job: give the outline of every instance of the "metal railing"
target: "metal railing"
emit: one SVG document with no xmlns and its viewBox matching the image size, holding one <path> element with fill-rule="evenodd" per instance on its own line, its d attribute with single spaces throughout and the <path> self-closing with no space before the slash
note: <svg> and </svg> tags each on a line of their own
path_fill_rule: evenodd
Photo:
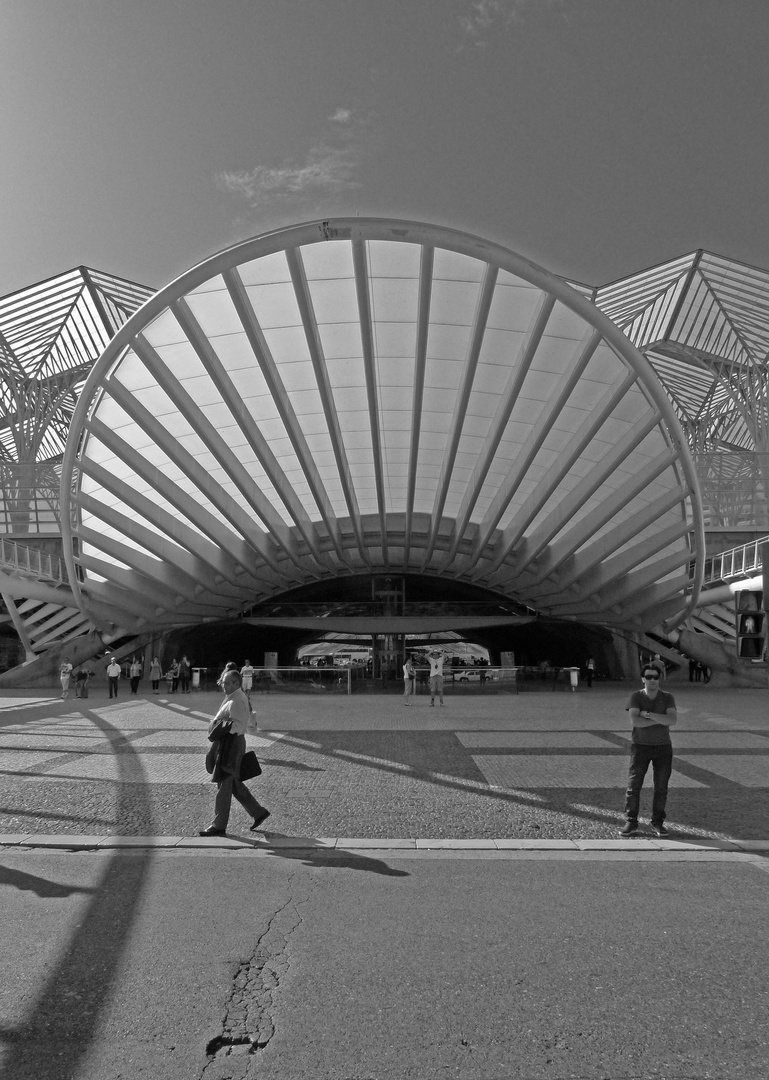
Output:
<svg viewBox="0 0 769 1080">
<path fill-rule="evenodd" d="M 525 607 L 510 602 L 498 601 L 416 601 L 395 605 L 382 601 L 332 601 L 303 603 L 285 602 L 273 602 L 261 603 L 246 610 L 241 617 L 248 618 L 313 618 L 322 619 L 332 617 L 398 617 L 458 615 L 465 616 L 509 616 L 516 617 L 530 613 Z"/>
<path fill-rule="evenodd" d="M 67 584 L 69 580 L 63 560 L 53 555 L 44 553 L 37 549 L 0 537 L 0 563 L 4 568 L 34 576 L 38 578 L 63 584 Z"/>
<path fill-rule="evenodd" d="M 763 537 L 708 558 L 705 562 L 704 583 L 710 583 L 716 581 L 726 581 L 730 579 L 756 576 L 761 573 L 762 568 L 761 553 L 761 545 L 769 544 L 769 536 Z"/>
</svg>

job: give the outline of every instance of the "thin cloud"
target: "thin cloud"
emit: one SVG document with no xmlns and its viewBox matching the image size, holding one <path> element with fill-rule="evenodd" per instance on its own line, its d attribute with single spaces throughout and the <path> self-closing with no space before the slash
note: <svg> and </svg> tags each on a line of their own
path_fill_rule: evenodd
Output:
<svg viewBox="0 0 769 1080">
<path fill-rule="evenodd" d="M 288 160 L 278 165 L 257 164 L 252 169 L 222 172 L 216 176 L 217 187 L 246 200 L 251 210 L 259 214 L 282 218 L 286 214 L 308 213 L 317 210 L 322 214 L 333 212 L 344 199 L 362 186 L 357 174 L 367 153 L 366 124 L 349 109 L 340 107 L 328 119 L 328 129 L 323 139 L 310 147 L 301 161 Z M 245 225 L 246 221 L 242 218 L 238 224 Z"/>
<path fill-rule="evenodd" d="M 550 4 L 554 0 L 468 0 L 466 13 L 459 16 L 459 23 L 463 32 L 475 47 L 484 48 L 492 41 L 495 34 L 501 29 L 506 29 L 523 17 L 525 13 L 533 7 L 535 2 L 539 4 L 546 3 Z M 555 0 L 556 4 L 561 0 Z"/>
</svg>

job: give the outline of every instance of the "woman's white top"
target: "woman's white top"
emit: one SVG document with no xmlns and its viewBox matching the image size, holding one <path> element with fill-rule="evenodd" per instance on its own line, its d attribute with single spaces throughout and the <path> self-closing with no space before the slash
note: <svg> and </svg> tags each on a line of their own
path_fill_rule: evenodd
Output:
<svg viewBox="0 0 769 1080">
<path fill-rule="evenodd" d="M 228 718 L 231 722 L 231 733 L 245 735 L 251 710 L 247 699 L 242 689 L 238 688 L 226 696 L 216 715 L 209 725 L 209 735 L 217 724 Z"/>
</svg>

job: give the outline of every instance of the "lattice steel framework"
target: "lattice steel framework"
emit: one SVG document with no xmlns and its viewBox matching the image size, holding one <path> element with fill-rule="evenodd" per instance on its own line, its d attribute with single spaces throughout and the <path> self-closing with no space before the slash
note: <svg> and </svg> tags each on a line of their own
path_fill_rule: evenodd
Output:
<svg viewBox="0 0 769 1080">
<path fill-rule="evenodd" d="M 0 461 L 19 463 L 49 463 L 61 460 L 78 394 L 96 360 L 115 333 L 154 290 L 82 266 L 0 299 Z"/>
<path fill-rule="evenodd" d="M 588 622 L 643 628 L 695 601 L 704 545 L 695 467 L 674 409 L 644 357 L 580 291 L 503 247 L 451 230 L 405 222 L 357 218 L 311 223 L 250 240 L 209 259 L 157 294 L 119 331 L 91 372 L 74 415 L 62 469 L 62 499 L 73 511 L 63 519 L 70 574 L 84 611 L 113 633 L 116 623 L 127 632 L 220 618 L 299 585 L 336 576 L 376 572 L 417 573 L 476 583 L 543 612 Z"/>
<path fill-rule="evenodd" d="M 78 395 L 95 361 L 117 331 L 154 290 L 82 266 L 0 298 L 0 533 L 16 537 L 32 534 L 60 534 L 59 496 L 61 459 Z M 21 559 L 0 559 L 0 593 L 5 609 L 0 621 L 11 621 L 24 646 L 28 658 L 92 629 L 63 583 L 50 588 L 45 571 L 34 572 L 41 558 L 38 551 L 21 548 L 26 554 L 26 569 Z"/>
<path fill-rule="evenodd" d="M 593 294 L 596 305 L 609 316 L 646 355 L 674 403 L 693 451 L 738 450 L 769 452 L 769 273 L 701 250 L 598 289 Z"/>
</svg>

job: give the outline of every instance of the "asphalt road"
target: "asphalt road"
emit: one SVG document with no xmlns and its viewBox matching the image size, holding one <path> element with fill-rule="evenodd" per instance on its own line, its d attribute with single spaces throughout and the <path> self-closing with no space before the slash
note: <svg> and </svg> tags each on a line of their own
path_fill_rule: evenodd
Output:
<svg viewBox="0 0 769 1080">
<path fill-rule="evenodd" d="M 353 1080 L 477 1080 L 599 1078 L 606 1080 L 758 1080 L 769 1074 L 767 970 L 769 863 L 759 856 L 722 852 L 611 853 L 314 851 L 164 852 L 142 849 L 129 853 L 7 851 L 0 856 L 2 1067 L 9 1080 Z"/>
<path fill-rule="evenodd" d="M 0 695 L 0 1075 L 6 1080 L 513 1080 L 763 1080 L 768 1075 L 767 948 L 769 712 L 764 691 L 729 692 L 686 684 L 675 688 L 680 714 L 669 803 L 672 841 L 619 840 L 628 745 L 627 688 L 606 686 L 592 693 L 449 697 L 444 709 L 387 698 L 279 696 L 259 699 L 261 776 L 255 790 L 272 811 L 269 834 L 253 848 L 233 839 L 200 842 L 196 830 L 210 821 L 213 793 L 202 768 L 206 721 L 219 703 L 216 695 L 60 702 L 32 692 Z M 234 835 L 249 824 L 239 807 L 230 822 Z"/>
</svg>

